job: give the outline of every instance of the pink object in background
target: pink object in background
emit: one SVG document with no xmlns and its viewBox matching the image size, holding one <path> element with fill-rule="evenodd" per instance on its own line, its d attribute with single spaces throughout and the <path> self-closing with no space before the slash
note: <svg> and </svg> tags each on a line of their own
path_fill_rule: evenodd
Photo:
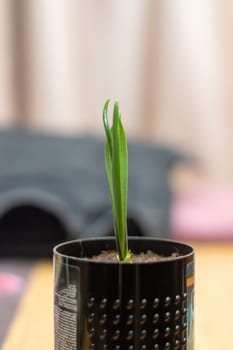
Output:
<svg viewBox="0 0 233 350">
<path fill-rule="evenodd" d="M 13 274 L 7 273 L 0 273 L 0 295 L 5 294 L 15 294 L 19 293 L 23 289 L 24 281 L 22 277 Z"/>
<path fill-rule="evenodd" d="M 200 187 L 200 188 L 181 194 L 175 196 L 172 208 L 171 220 L 172 230 L 172 237 L 176 239 L 203 240 L 226 240 L 233 239 L 233 189 L 208 187 Z"/>
</svg>

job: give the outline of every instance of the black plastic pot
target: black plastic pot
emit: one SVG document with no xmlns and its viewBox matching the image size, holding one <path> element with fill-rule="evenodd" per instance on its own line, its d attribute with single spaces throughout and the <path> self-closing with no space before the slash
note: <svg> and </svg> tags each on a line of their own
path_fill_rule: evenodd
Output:
<svg viewBox="0 0 233 350">
<path fill-rule="evenodd" d="M 144 252 L 150 250 L 166 256 L 176 252 L 181 256 L 166 261 L 151 263 L 106 263 L 92 261 L 90 257 L 99 253 L 103 250 L 112 250 L 116 247 L 114 238 L 99 238 L 73 241 L 58 245 L 54 250 L 55 284 L 55 350 L 186 350 L 193 350 L 193 304 L 194 282 L 194 252 L 191 246 L 181 243 L 172 241 L 147 238 L 129 238 L 129 249 L 134 252 Z"/>
</svg>

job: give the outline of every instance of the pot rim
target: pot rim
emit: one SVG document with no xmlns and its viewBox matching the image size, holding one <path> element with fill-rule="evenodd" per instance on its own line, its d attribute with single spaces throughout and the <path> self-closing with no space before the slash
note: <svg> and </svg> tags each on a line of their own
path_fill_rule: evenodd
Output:
<svg viewBox="0 0 233 350">
<path fill-rule="evenodd" d="M 107 240 L 115 241 L 115 237 L 111 236 L 107 236 L 105 237 L 97 237 L 85 238 L 73 240 L 66 241 L 61 243 L 57 245 L 53 248 L 53 252 L 54 256 L 65 259 L 69 258 L 68 259 L 72 261 L 81 262 L 86 262 L 96 264 L 101 264 L 114 265 L 118 264 L 127 265 L 138 265 L 147 264 L 145 265 L 153 264 L 157 264 L 170 263 L 194 256 L 195 254 L 195 249 L 191 245 L 184 242 L 168 239 L 152 237 L 143 237 L 131 236 L 127 238 L 129 242 L 134 240 L 141 241 L 152 241 L 163 242 L 168 244 L 172 244 L 185 247 L 190 249 L 190 253 L 179 255 L 181 256 L 172 257 L 168 260 L 162 260 L 154 262 L 123 262 L 125 261 L 112 262 L 108 261 L 108 262 L 99 261 L 86 257 L 79 257 L 58 252 L 59 248 L 71 244 L 75 244 L 80 243 L 82 246 L 82 242 L 104 241 Z"/>
</svg>

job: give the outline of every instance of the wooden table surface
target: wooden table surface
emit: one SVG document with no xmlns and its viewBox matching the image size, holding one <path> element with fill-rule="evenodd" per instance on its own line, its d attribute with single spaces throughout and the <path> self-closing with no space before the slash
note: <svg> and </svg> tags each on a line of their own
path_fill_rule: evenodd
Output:
<svg viewBox="0 0 233 350">
<path fill-rule="evenodd" d="M 196 251 L 195 306 L 195 350 L 233 350 L 233 243 L 217 244 L 206 244 L 194 244 Z M 52 269 L 51 262 L 41 261 L 35 268 L 32 273 L 27 289 L 5 341 L 2 350 L 53 350 L 53 292 Z"/>
</svg>

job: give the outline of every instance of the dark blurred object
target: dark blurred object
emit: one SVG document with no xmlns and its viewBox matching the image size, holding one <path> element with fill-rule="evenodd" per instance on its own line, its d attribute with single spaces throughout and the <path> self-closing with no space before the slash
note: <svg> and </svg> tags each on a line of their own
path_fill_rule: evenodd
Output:
<svg viewBox="0 0 233 350">
<path fill-rule="evenodd" d="M 37 134 L 20 130 L 0 131 L 0 255 L 7 255 L 42 256 L 51 255 L 52 247 L 59 242 L 82 237 L 99 236 L 112 235 L 112 217 L 104 163 L 104 144 L 103 140 L 90 136 L 68 138 Z M 129 235 L 141 235 L 161 237 L 167 236 L 170 229 L 169 216 L 170 212 L 171 194 L 169 183 L 169 170 L 180 161 L 189 161 L 190 157 L 175 150 L 160 146 L 153 146 L 129 142 L 129 201 L 128 206 L 129 228 Z"/>
</svg>

